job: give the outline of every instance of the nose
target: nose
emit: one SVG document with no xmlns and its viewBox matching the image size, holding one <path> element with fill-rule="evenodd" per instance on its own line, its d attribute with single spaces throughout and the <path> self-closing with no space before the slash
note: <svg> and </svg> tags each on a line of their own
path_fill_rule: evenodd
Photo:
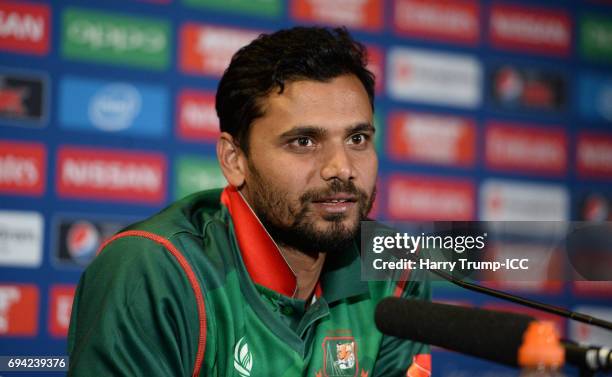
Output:
<svg viewBox="0 0 612 377">
<path fill-rule="evenodd" d="M 354 178 L 354 171 L 351 159 L 344 146 L 335 146 L 330 146 L 329 150 L 324 155 L 323 159 L 324 159 L 321 171 L 321 176 L 323 180 L 339 179 L 345 183 Z"/>
</svg>

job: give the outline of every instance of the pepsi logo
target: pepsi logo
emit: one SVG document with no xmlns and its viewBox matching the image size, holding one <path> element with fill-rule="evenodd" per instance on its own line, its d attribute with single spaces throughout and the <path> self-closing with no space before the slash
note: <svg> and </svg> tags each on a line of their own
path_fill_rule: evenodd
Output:
<svg viewBox="0 0 612 377">
<path fill-rule="evenodd" d="M 100 234 L 94 225 L 87 221 L 78 221 L 72 225 L 68 231 L 67 240 L 67 244 L 68 252 L 75 262 L 82 265 L 86 265 L 95 255 L 100 243 Z"/>
<path fill-rule="evenodd" d="M 601 195 L 597 194 L 592 194 L 585 198 L 583 205 L 581 210 L 582 218 L 587 221 L 607 221 L 610 213 L 610 205 L 607 199 Z"/>
</svg>

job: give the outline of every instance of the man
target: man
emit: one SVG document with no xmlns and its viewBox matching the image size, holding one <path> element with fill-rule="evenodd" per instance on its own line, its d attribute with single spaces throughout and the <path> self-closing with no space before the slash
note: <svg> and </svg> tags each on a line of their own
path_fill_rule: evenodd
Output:
<svg viewBox="0 0 612 377">
<path fill-rule="evenodd" d="M 220 82 L 215 102 L 222 132 L 217 144 L 218 161 L 229 184 L 225 189 L 197 193 L 178 202 L 149 219 L 128 228 L 106 243 L 81 279 L 75 299 L 69 335 L 70 375 L 220 376 L 372 376 L 429 376 L 430 362 L 427 346 L 382 335 L 374 326 L 373 311 L 378 300 L 393 294 L 428 299 L 429 288 L 423 283 L 361 282 L 358 240 L 360 220 L 365 220 L 374 200 L 378 160 L 373 145 L 373 76 L 365 67 L 365 51 L 344 29 L 294 28 L 262 36 L 236 53 Z"/>
</svg>

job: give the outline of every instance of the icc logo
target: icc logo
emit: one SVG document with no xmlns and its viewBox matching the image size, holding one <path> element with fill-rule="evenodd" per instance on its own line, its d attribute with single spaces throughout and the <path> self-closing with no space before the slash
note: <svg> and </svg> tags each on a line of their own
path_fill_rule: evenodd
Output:
<svg viewBox="0 0 612 377">
<path fill-rule="evenodd" d="M 237 370 L 241 377 L 249 377 L 252 368 L 253 362 L 253 357 L 249 349 L 248 344 L 245 339 L 245 337 L 241 337 L 238 341 L 235 346 L 234 353 L 234 366 L 236 370 Z"/>
</svg>

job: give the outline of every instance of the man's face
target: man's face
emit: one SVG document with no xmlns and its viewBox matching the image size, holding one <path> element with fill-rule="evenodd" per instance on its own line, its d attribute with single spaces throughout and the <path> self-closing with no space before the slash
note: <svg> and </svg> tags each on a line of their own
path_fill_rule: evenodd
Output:
<svg viewBox="0 0 612 377">
<path fill-rule="evenodd" d="M 361 82 L 353 75 L 342 75 L 328 82 L 302 81 L 287 83 L 281 95 L 275 89 L 262 103 L 264 115 L 253 122 L 249 137 L 249 149 L 243 194 L 270 234 L 278 242 L 308 253 L 331 251 L 346 247 L 357 234 L 360 220 L 364 219 L 371 208 L 374 198 L 377 172 L 377 157 L 373 143 L 373 115 L 367 94 Z"/>
</svg>

